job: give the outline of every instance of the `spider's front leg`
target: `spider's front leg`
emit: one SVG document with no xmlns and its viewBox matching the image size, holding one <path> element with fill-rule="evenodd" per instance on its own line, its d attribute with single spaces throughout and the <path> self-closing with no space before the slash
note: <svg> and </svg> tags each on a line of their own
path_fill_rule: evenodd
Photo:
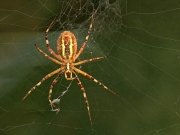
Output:
<svg viewBox="0 0 180 135">
<path fill-rule="evenodd" d="M 82 91 L 83 92 L 83 96 L 85 100 L 86 105 L 88 112 L 89 117 L 91 125 L 92 127 L 92 120 L 90 112 L 89 104 L 86 94 L 86 92 L 79 78 L 75 72 L 72 73 L 74 73 L 76 77 L 77 83 Z"/>
<path fill-rule="evenodd" d="M 96 83 L 101 86 L 108 91 L 115 95 L 119 97 L 122 97 L 115 92 L 110 89 L 102 83 L 96 79 L 94 77 L 83 71 L 74 67 L 73 66 L 73 70 L 77 72 L 78 73 L 79 73 L 88 78 L 92 80 Z"/>
<path fill-rule="evenodd" d="M 23 97 L 22 101 L 26 99 L 26 98 L 30 93 L 36 89 L 36 87 L 40 86 L 42 83 L 43 82 L 52 76 L 58 73 L 63 69 L 61 68 L 58 69 L 52 72 L 47 75 L 39 82 L 33 87 L 29 90 L 27 94 Z"/>
<path fill-rule="evenodd" d="M 50 87 L 48 99 L 49 100 L 51 107 L 52 105 L 52 110 L 54 110 L 54 109 L 58 111 L 59 111 L 59 107 L 58 109 L 54 104 L 55 103 L 53 99 L 53 101 L 51 100 L 52 90 L 54 86 L 57 82 L 61 76 L 63 72 L 60 72 L 58 75 L 53 81 Z"/>
</svg>

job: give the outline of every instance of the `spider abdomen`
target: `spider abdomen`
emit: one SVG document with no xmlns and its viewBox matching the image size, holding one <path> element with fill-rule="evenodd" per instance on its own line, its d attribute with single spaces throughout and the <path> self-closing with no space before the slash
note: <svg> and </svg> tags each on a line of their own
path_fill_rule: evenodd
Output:
<svg viewBox="0 0 180 135">
<path fill-rule="evenodd" d="M 58 55 L 60 55 L 62 59 L 72 59 L 74 60 L 77 50 L 77 42 L 76 38 L 72 32 L 68 31 L 64 31 L 59 37 L 57 43 L 57 51 Z"/>
</svg>

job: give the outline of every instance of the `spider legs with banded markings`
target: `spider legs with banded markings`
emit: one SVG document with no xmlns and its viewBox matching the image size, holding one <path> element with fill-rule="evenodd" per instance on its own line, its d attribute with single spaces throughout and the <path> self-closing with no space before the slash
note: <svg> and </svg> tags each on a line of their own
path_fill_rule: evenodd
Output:
<svg viewBox="0 0 180 135">
<path fill-rule="evenodd" d="M 55 85 L 63 73 L 64 73 L 65 77 L 65 79 L 70 80 L 76 79 L 77 83 L 79 86 L 83 94 L 85 101 L 91 125 L 92 127 L 92 119 L 91 117 L 89 103 L 87 97 L 86 92 L 77 74 L 78 73 L 92 80 L 96 83 L 101 86 L 108 91 L 117 96 L 120 97 L 119 95 L 110 89 L 102 83 L 87 73 L 75 67 L 76 66 L 86 63 L 94 61 L 101 59 L 106 58 L 106 56 L 103 56 L 89 59 L 80 61 L 79 62 L 75 62 L 79 57 L 83 51 L 86 45 L 92 30 L 92 26 L 94 19 L 94 8 L 92 12 L 91 20 L 87 34 L 83 43 L 78 52 L 77 51 L 77 40 L 75 36 L 72 32 L 68 31 L 65 31 L 61 33 L 57 41 L 57 54 L 50 48 L 49 43 L 48 37 L 48 33 L 50 29 L 54 23 L 56 19 L 57 18 L 54 19 L 46 30 L 45 33 L 45 37 L 47 49 L 49 53 L 53 55 L 53 57 L 51 57 L 44 52 L 36 45 L 35 45 L 37 49 L 41 54 L 47 58 L 60 66 L 61 67 L 52 72 L 48 74 L 39 82 L 27 92 L 27 93 L 22 99 L 22 101 L 33 91 L 39 86 L 46 80 L 56 74 L 58 74 L 56 78 L 53 81 L 50 87 L 49 92 L 48 99 L 53 111 L 59 111 L 59 107 L 58 109 L 54 104 L 59 103 L 60 101 L 59 96 L 57 99 L 51 100 L 51 96 L 53 91 L 54 84 Z M 72 75 L 73 73 L 75 76 L 74 78 Z"/>
<path fill-rule="evenodd" d="M 62 70 L 58 75 L 53 81 L 50 87 L 48 99 L 52 108 L 53 111 L 55 107 L 55 110 L 59 110 L 60 109 L 55 106 L 53 101 L 51 100 L 52 90 L 54 86 L 57 82 L 61 76 L 63 72 Z"/>
<path fill-rule="evenodd" d="M 27 94 L 23 97 L 22 101 L 33 91 L 39 86 L 43 83 L 41 82 L 43 82 L 54 75 L 58 73 L 63 69 L 61 68 L 58 69 L 52 72 L 47 75 L 39 82 L 33 87 L 29 90 Z"/>
<path fill-rule="evenodd" d="M 74 66 L 80 65 L 85 63 L 97 60 L 104 58 L 106 58 L 106 56 L 101 56 L 103 57 L 99 57 L 86 60 L 83 60 L 74 64 Z"/>
<path fill-rule="evenodd" d="M 91 22 L 88 30 L 87 37 L 86 35 L 85 40 L 78 53 L 76 54 L 75 59 L 76 60 L 83 51 L 89 38 L 90 32 L 91 34 L 93 19 L 94 21 L 94 8 L 93 10 L 91 20 Z"/>
<path fill-rule="evenodd" d="M 40 52 L 46 57 L 57 64 L 60 64 L 61 66 L 62 63 L 55 59 L 51 57 L 44 52 L 35 44 L 35 46 L 38 50 Z"/>
<path fill-rule="evenodd" d="M 89 117 L 91 125 L 92 127 L 92 118 L 91 117 L 89 104 L 86 94 L 86 92 L 79 78 L 75 72 L 72 73 L 74 73 L 76 77 L 77 83 L 82 91 L 83 92 L 83 96 L 85 100 L 86 105 L 88 112 Z"/>
<path fill-rule="evenodd" d="M 119 95 L 110 89 L 102 83 L 100 82 L 96 79 L 90 75 L 83 71 L 74 67 L 73 66 L 73 70 L 77 72 L 78 73 L 79 73 L 88 78 L 92 80 L 96 83 L 104 88 L 115 95 L 119 97 L 121 96 Z"/>
<path fill-rule="evenodd" d="M 49 26 L 45 32 L 45 34 L 46 46 L 50 54 L 51 54 L 56 58 L 59 60 L 62 60 L 62 57 L 59 55 L 58 55 L 50 48 L 49 43 L 48 37 L 48 33 L 50 29 L 54 23 L 55 19 L 56 20 L 56 16 Z"/>
</svg>

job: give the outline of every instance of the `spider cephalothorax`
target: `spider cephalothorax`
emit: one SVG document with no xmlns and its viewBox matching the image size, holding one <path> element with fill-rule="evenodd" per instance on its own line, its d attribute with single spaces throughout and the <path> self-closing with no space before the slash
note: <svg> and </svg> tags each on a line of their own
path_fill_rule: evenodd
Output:
<svg viewBox="0 0 180 135">
<path fill-rule="evenodd" d="M 88 78 L 93 80 L 94 82 L 103 87 L 110 92 L 118 96 L 120 96 L 111 90 L 109 88 L 87 73 L 75 67 L 75 66 L 79 65 L 96 60 L 97 60 L 107 57 L 105 56 L 99 57 L 86 60 L 78 61 L 80 62 L 75 62 L 82 52 L 89 38 L 89 35 L 91 31 L 92 27 L 93 20 L 93 16 L 94 12 L 92 13 L 91 22 L 89 28 L 88 33 L 83 44 L 82 45 L 80 49 L 77 54 L 77 42 L 76 38 L 73 33 L 69 32 L 71 31 L 66 31 L 62 32 L 58 39 L 57 44 L 57 54 L 50 48 L 48 38 L 48 33 L 55 20 L 55 18 L 53 21 L 47 29 L 45 33 L 45 38 L 48 51 L 55 57 L 51 57 L 44 52 L 36 45 L 35 45 L 38 50 L 46 57 L 57 64 L 61 65 L 59 66 L 61 67 L 52 72 L 46 75 L 42 80 L 29 90 L 29 92 L 24 96 L 22 100 L 24 100 L 32 91 L 36 89 L 37 86 L 41 85 L 41 83 L 51 77 L 56 74 L 58 74 L 56 78 L 53 81 L 50 87 L 48 99 L 51 105 L 55 110 L 59 110 L 54 104 L 51 99 L 52 91 L 53 87 L 56 83 L 62 74 L 64 73 L 67 80 L 71 80 L 76 79 L 79 86 L 83 93 L 83 97 L 84 97 L 88 112 L 89 118 L 92 126 L 92 120 L 91 118 L 89 105 L 86 94 L 85 90 L 77 74 L 78 73 Z"/>
</svg>

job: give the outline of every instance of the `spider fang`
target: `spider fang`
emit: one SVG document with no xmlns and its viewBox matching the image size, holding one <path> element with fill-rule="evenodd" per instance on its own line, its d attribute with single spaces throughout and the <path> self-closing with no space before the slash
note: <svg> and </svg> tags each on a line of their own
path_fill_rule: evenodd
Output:
<svg viewBox="0 0 180 135">
<path fill-rule="evenodd" d="M 65 71 L 65 77 L 67 80 L 71 80 L 76 79 L 72 76 L 72 72 L 70 70 L 66 70 L 68 71 Z"/>
</svg>

